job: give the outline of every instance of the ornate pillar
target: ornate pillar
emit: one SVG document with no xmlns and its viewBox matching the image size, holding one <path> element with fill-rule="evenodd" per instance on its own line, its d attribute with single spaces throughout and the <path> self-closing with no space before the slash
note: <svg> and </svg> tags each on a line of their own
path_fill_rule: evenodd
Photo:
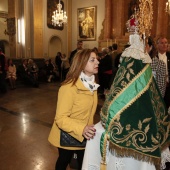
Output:
<svg viewBox="0 0 170 170">
<path fill-rule="evenodd" d="M 16 58 L 16 26 L 15 11 L 15 0 L 8 0 L 8 14 L 7 25 L 7 29 L 9 30 L 7 30 L 9 34 L 9 43 L 10 53 L 10 57 L 15 58 Z"/>
<path fill-rule="evenodd" d="M 33 1 L 34 5 L 33 3 L 34 11 L 33 9 L 34 13 L 34 42 L 33 40 L 34 44 L 34 55 L 33 57 L 37 58 L 41 58 L 43 55 L 43 28 L 43 5 L 42 0 L 35 0 Z"/>
<path fill-rule="evenodd" d="M 112 17 L 113 15 L 112 22 L 111 20 L 112 26 L 111 31 L 112 37 L 114 40 L 120 38 L 124 37 L 125 35 L 126 29 L 125 25 L 128 19 L 129 19 L 128 12 L 129 8 L 128 10 L 129 5 L 130 1 L 129 3 L 130 0 L 120 0 L 116 1 L 118 0 L 113 0 L 112 5 Z"/>
<path fill-rule="evenodd" d="M 111 10 L 112 6 L 112 2 L 111 1 L 113 0 L 105 0 L 105 15 L 104 30 L 104 40 L 109 39 L 111 39 L 111 26 L 112 18 L 111 20 L 112 16 L 112 8 Z"/>
</svg>

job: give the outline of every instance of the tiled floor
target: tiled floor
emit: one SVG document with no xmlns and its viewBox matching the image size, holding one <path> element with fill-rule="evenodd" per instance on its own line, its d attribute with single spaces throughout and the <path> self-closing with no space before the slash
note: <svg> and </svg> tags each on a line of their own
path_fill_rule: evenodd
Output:
<svg viewBox="0 0 170 170">
<path fill-rule="evenodd" d="M 14 90 L 10 90 L 4 95 L 0 94 L 0 170 L 54 170 L 56 160 L 57 160 L 58 153 L 57 149 L 50 145 L 47 139 L 49 134 L 50 130 L 55 114 L 56 105 L 57 99 L 57 94 L 59 87 L 59 83 L 42 83 L 39 88 L 34 88 L 28 87 L 21 85 Z M 99 101 L 97 112 L 99 112 L 101 106 L 104 101 L 100 100 Z M 96 113 L 95 118 L 95 122 L 99 122 L 99 114 Z M 67 170 L 70 170 L 69 166 Z"/>
</svg>

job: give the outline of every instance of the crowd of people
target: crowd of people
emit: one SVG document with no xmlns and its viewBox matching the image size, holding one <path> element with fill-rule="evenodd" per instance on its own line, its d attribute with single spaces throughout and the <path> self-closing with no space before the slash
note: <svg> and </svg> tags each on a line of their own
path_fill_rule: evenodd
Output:
<svg viewBox="0 0 170 170">
<path fill-rule="evenodd" d="M 70 66 L 68 61 L 66 57 L 64 53 L 60 59 L 61 61 L 60 65 L 58 65 L 50 59 L 44 59 L 44 63 L 41 63 L 41 67 L 38 67 L 37 63 L 32 59 L 21 59 L 21 63 L 20 63 L 16 65 L 13 60 L 14 59 L 8 58 L 6 58 L 4 52 L 3 54 L 2 49 L 0 49 L 0 94 L 2 93 L 6 93 L 10 87 L 11 91 L 17 88 L 17 84 L 19 84 L 15 82 L 18 81 L 21 85 L 21 83 L 28 86 L 38 88 L 40 82 L 46 82 L 50 83 L 51 82 L 55 82 L 61 79 L 63 81 L 65 78 L 67 73 Z M 61 69 L 63 70 L 61 72 L 60 68 Z"/>
<path fill-rule="evenodd" d="M 83 49 L 83 41 L 77 41 L 77 48 L 71 52 L 70 56 L 68 57 L 60 52 L 57 52 L 54 63 L 49 59 L 44 59 L 44 65 L 42 68 L 38 68 L 37 64 L 35 63 L 33 59 L 23 59 L 22 63 L 16 68 L 15 64 L 13 63 L 12 59 L 6 59 L 4 54 L 0 48 L 1 62 L 1 76 L 0 80 L 1 84 L 1 92 L 4 93 L 7 91 L 7 84 L 6 79 L 8 80 L 11 89 L 16 89 L 16 82 L 17 78 L 22 79 L 25 84 L 33 85 L 31 86 L 35 87 L 39 87 L 39 77 L 45 81 L 50 82 L 54 81 L 58 79 L 62 82 L 64 81 L 72 63 L 75 55 L 78 51 Z M 168 40 L 164 37 L 160 37 L 154 42 L 153 38 L 149 36 L 148 43 L 146 49 L 151 57 L 152 61 L 151 65 L 153 74 L 163 98 L 165 99 L 165 103 L 169 106 L 170 100 L 169 98 L 170 94 L 170 87 L 169 83 L 170 79 L 169 77 L 170 73 L 170 53 L 168 50 Z M 99 63 L 99 70 L 97 75 L 95 75 L 97 83 L 101 84 L 98 91 L 101 98 L 105 99 L 105 94 L 109 90 L 112 83 L 119 67 L 120 62 L 120 58 L 122 54 L 122 52 L 130 46 L 129 44 L 125 45 L 122 51 L 118 50 L 118 44 L 114 43 L 112 46 L 106 47 L 99 51 L 95 46 L 94 49 L 96 52 Z"/>
</svg>

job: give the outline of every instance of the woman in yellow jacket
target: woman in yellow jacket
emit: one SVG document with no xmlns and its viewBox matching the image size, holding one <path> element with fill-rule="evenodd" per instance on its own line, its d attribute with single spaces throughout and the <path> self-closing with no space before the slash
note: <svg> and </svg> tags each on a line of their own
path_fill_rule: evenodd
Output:
<svg viewBox="0 0 170 170">
<path fill-rule="evenodd" d="M 78 52 L 77 52 L 75 56 L 72 64 L 65 80 L 59 90 L 56 114 L 52 128 L 48 139 L 51 144 L 58 148 L 59 154 L 58 161 L 57 159 L 55 170 L 65 170 L 70 162 L 71 159 L 74 153 L 77 153 L 77 158 L 78 162 L 79 170 L 81 170 L 82 163 L 84 154 L 84 147 L 66 147 L 60 145 L 60 129 L 66 132 L 81 142 L 85 139 L 90 140 L 95 134 L 95 129 L 93 124 L 93 120 L 97 105 L 97 89 L 99 85 L 95 83 L 95 78 L 94 74 L 98 74 L 98 66 L 99 62 L 98 62 L 96 54 L 93 50 L 89 49 L 84 49 Z"/>
</svg>

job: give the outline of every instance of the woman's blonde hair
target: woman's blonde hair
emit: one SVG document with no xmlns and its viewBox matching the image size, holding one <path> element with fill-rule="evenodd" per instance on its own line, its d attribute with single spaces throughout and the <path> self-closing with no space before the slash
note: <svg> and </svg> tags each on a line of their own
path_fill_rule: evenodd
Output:
<svg viewBox="0 0 170 170">
<path fill-rule="evenodd" d="M 81 72 L 82 71 L 83 71 L 89 59 L 92 52 L 94 52 L 95 53 L 93 49 L 85 49 L 81 50 L 76 53 L 70 68 L 68 73 L 67 74 L 65 81 L 62 84 L 62 85 L 67 84 L 72 82 L 73 84 L 74 85 L 78 79 Z"/>
</svg>

